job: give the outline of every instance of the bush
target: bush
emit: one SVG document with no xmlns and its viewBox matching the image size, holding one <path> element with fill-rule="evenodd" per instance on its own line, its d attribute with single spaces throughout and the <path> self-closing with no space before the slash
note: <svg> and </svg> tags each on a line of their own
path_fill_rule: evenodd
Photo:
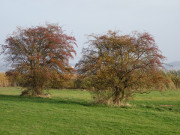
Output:
<svg viewBox="0 0 180 135">
<path fill-rule="evenodd" d="M 0 73 L 0 87 L 5 87 L 10 85 L 10 84 L 7 77 L 6 77 L 5 73 Z"/>
</svg>

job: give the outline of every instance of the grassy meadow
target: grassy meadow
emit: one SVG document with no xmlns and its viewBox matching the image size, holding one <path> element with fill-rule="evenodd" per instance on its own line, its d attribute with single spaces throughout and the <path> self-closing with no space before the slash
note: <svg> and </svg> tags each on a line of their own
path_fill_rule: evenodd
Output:
<svg viewBox="0 0 180 135">
<path fill-rule="evenodd" d="M 180 91 L 166 91 L 162 93 L 154 91 L 148 94 L 137 94 L 130 102 L 131 106 L 122 108 L 103 105 L 97 105 L 93 104 L 92 99 L 88 91 L 76 90 L 52 90 L 48 91 L 52 94 L 52 98 L 40 98 L 20 97 L 21 88 L 5 87 L 0 89 L 0 135 L 69 135 L 117 135 L 131 135 L 129 134 L 138 135 L 180 135 Z"/>
</svg>

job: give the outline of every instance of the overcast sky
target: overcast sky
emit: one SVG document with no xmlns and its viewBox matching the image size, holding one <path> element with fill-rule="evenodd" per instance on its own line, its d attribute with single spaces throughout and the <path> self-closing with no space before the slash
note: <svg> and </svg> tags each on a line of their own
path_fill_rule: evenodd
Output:
<svg viewBox="0 0 180 135">
<path fill-rule="evenodd" d="M 77 55 L 74 60 L 71 60 L 71 63 L 76 63 L 81 56 L 81 52 L 82 48 L 87 46 L 83 43 L 87 41 L 87 35 L 92 33 L 99 34 L 106 32 L 109 30 L 119 30 L 123 33 L 127 34 L 135 30 L 142 32 L 146 31 L 153 35 L 160 50 L 162 51 L 163 55 L 167 57 L 167 62 L 180 61 L 180 0 L 0 0 L 0 43 L 2 44 L 6 38 L 8 34 L 11 34 L 15 30 L 17 26 L 28 27 L 39 25 L 44 25 L 46 22 L 51 23 L 58 23 L 67 33 L 71 33 L 76 37 L 78 45 L 77 51 Z M 0 62 L 3 60 L 0 58 Z"/>
</svg>

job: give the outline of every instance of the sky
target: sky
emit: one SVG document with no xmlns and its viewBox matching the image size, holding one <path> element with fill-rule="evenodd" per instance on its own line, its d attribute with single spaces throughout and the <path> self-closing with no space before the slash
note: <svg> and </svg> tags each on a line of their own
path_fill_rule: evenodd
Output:
<svg viewBox="0 0 180 135">
<path fill-rule="evenodd" d="M 128 34 L 133 31 L 148 32 L 153 35 L 157 44 L 163 55 L 167 58 L 166 62 L 180 61 L 180 0 L 0 0 L 0 44 L 4 44 L 4 40 L 14 31 L 15 31 L 17 26 L 20 26 L 25 28 L 33 26 L 44 25 L 47 23 L 55 23 L 59 24 L 66 33 L 75 36 L 77 41 L 78 47 L 76 47 L 77 54 L 73 60 L 69 61 L 73 64 L 77 63 L 81 56 L 81 52 L 83 47 L 88 47 L 85 43 L 87 40 L 87 35 L 94 33 L 95 34 L 101 34 L 105 33 L 109 30 L 119 30 L 121 34 Z M 3 59 L 1 55 L 0 60 L 1 67 Z"/>
</svg>

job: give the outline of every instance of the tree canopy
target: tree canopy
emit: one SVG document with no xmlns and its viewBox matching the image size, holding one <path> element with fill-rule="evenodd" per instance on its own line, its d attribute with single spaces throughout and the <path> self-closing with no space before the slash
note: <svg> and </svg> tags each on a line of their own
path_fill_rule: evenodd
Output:
<svg viewBox="0 0 180 135">
<path fill-rule="evenodd" d="M 69 77 L 69 73 L 74 69 L 69 65 L 69 59 L 73 57 L 76 53 L 74 49 L 76 42 L 75 38 L 64 33 L 64 32 L 60 26 L 53 24 L 48 24 L 45 26 L 40 26 L 28 28 L 22 29 L 24 28 L 19 28 L 11 35 L 5 40 L 7 44 L 2 46 L 3 50 L 3 53 L 7 56 L 7 60 L 12 62 L 12 67 L 14 68 L 14 72 L 20 73 L 23 78 L 23 85 L 29 89 L 25 92 L 31 92 L 32 95 L 37 95 L 42 94 L 44 88 L 48 87 L 48 83 L 53 79 L 51 78 L 57 78 L 66 79 Z"/>
<path fill-rule="evenodd" d="M 161 73 L 160 70 L 162 67 L 162 62 L 165 57 L 161 53 L 156 44 L 154 39 L 150 34 L 146 32 L 144 33 L 134 32 L 128 35 L 121 35 L 117 32 L 110 31 L 106 34 L 100 35 L 90 35 L 89 46 L 83 50 L 83 57 L 76 66 L 78 73 L 83 77 L 88 77 L 90 82 L 91 82 L 90 86 L 94 91 L 97 99 L 101 102 L 110 102 L 114 104 L 118 105 L 123 104 L 124 98 L 126 102 L 130 96 L 131 97 L 133 93 L 138 92 L 142 92 L 150 88 L 162 87 L 162 82 L 166 80 Z"/>
</svg>

